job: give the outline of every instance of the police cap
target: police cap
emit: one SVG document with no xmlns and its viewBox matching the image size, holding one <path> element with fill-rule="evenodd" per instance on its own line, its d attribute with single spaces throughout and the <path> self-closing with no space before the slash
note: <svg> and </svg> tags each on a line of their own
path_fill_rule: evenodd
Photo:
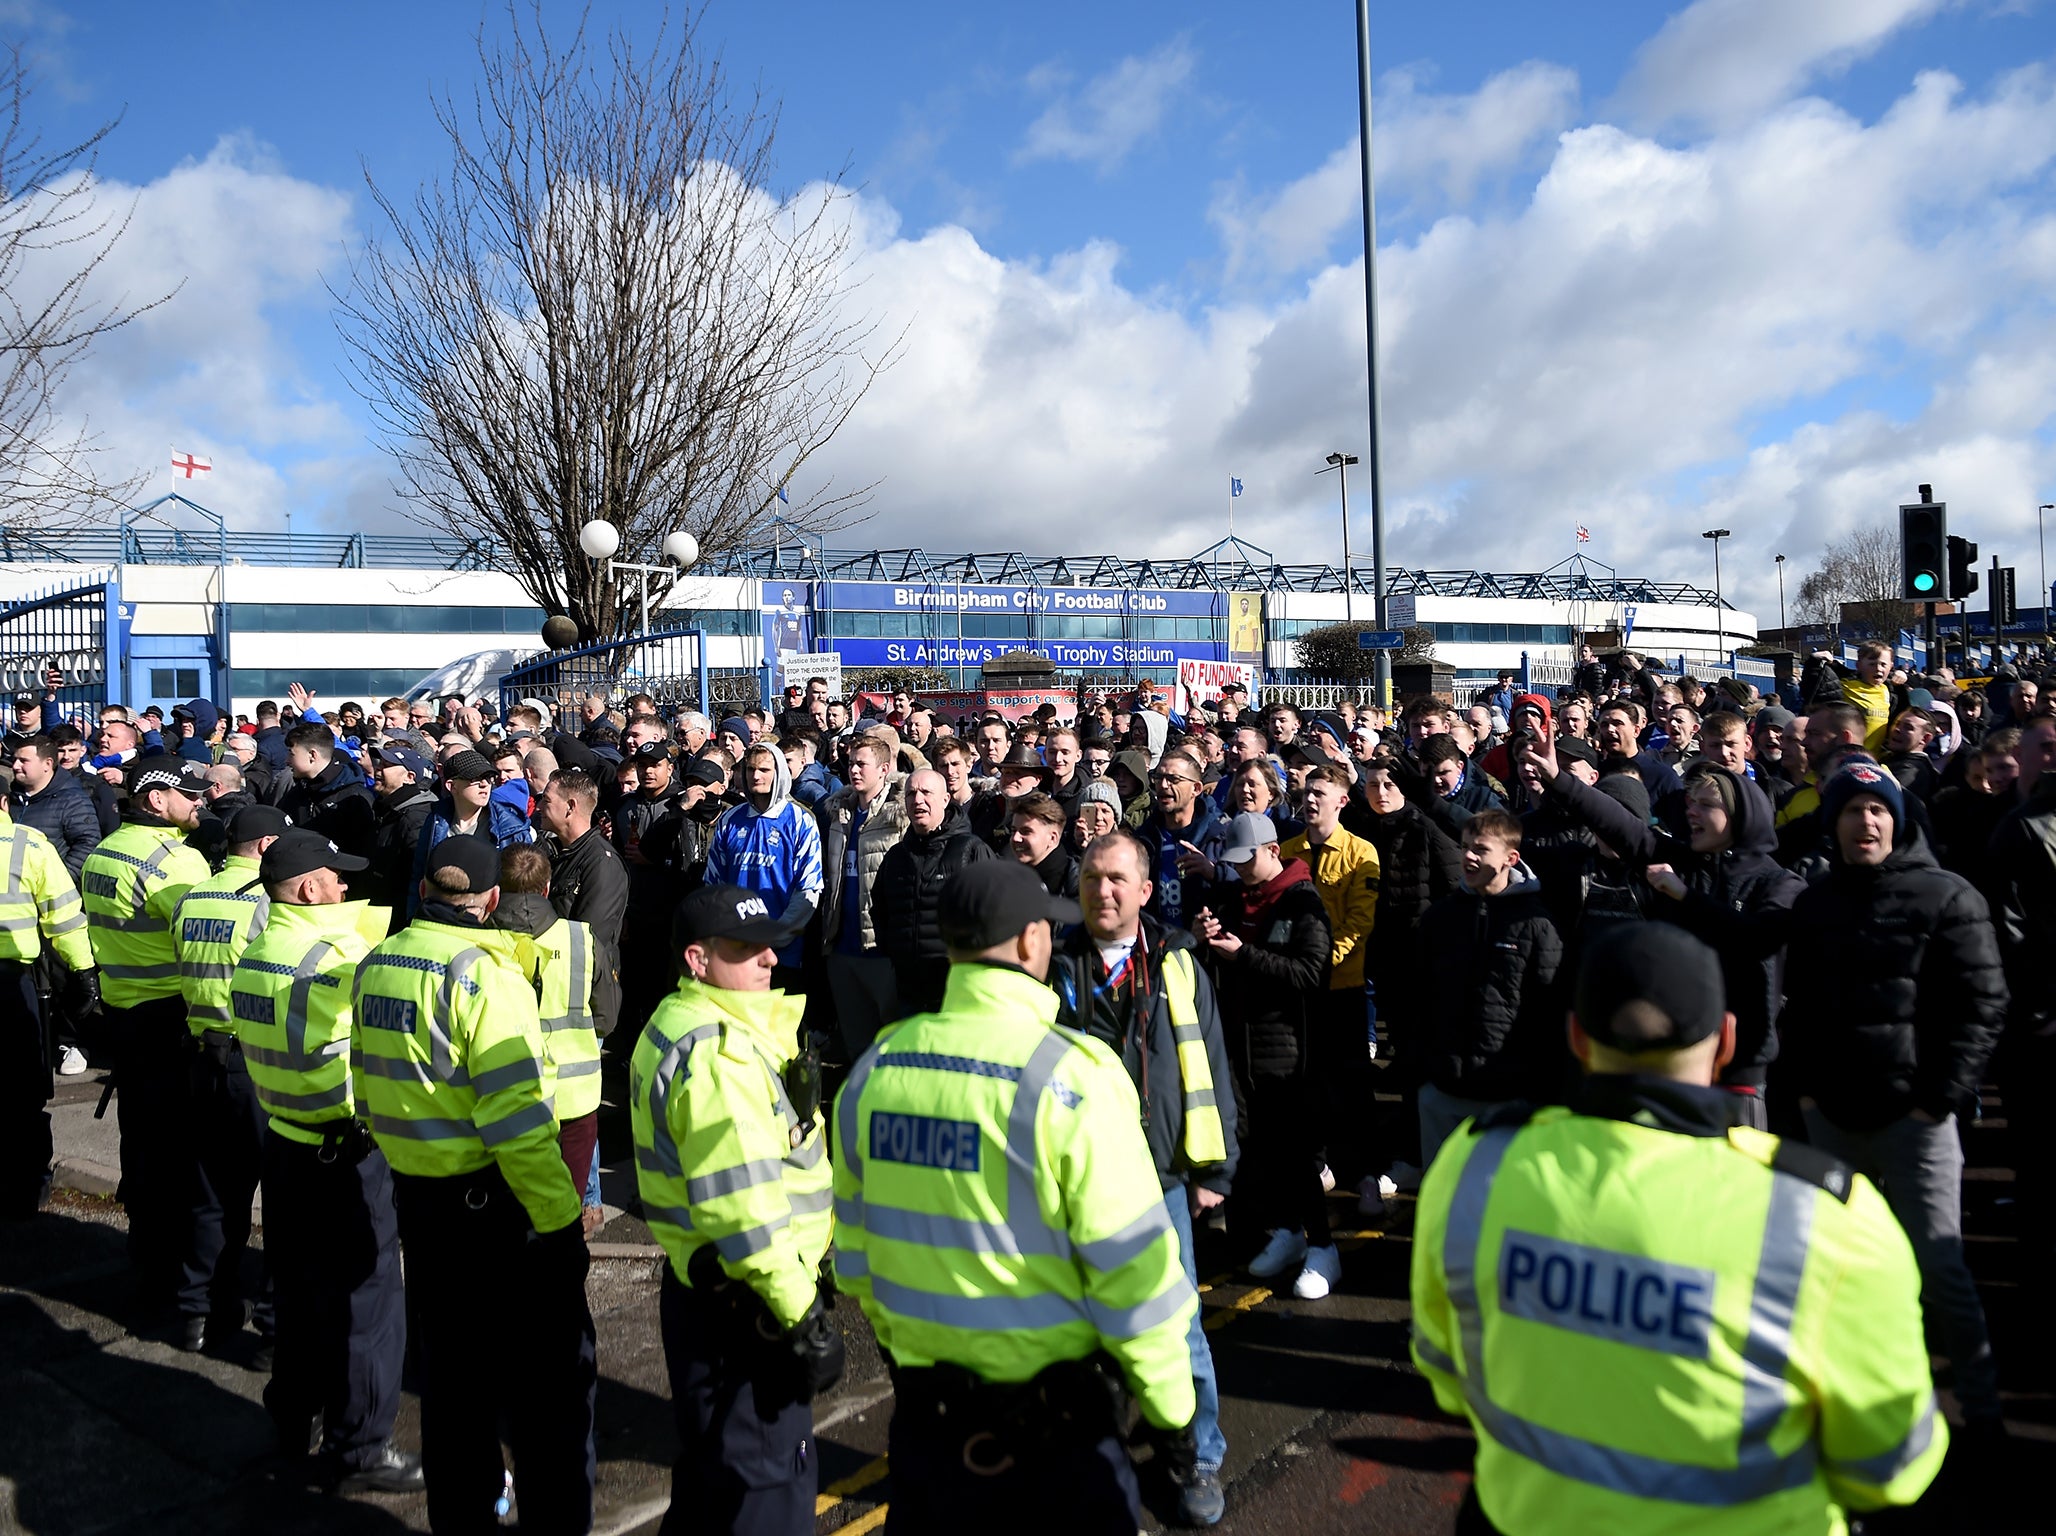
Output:
<svg viewBox="0 0 2056 1536">
<path fill-rule="evenodd" d="M 211 783 L 206 766 L 192 760 L 168 754 L 156 754 L 135 759 L 130 766 L 126 783 L 129 796 L 137 799 L 152 789 L 170 789 L 194 798 L 204 795 Z"/>
<path fill-rule="evenodd" d="M 325 868 L 347 873 L 367 869 L 367 858 L 342 852 L 331 840 L 319 833 L 305 828 L 291 828 L 279 835 L 264 854 L 260 864 L 260 879 L 267 885 L 279 884 Z"/>
<path fill-rule="evenodd" d="M 1613 935 L 1588 950 L 1578 977 L 1575 998 L 1577 1022 L 1589 1037 L 1632 1054 L 1685 1049 L 1719 1032 L 1726 1009 L 1722 974 L 1716 953 L 1700 940 L 1669 923 L 1651 922 L 1616 925 Z"/>
<path fill-rule="evenodd" d="M 786 929 L 771 913 L 762 894 L 731 885 L 703 886 L 685 897 L 675 910 L 673 922 L 674 949 L 680 951 L 692 944 L 722 938 L 758 945 L 773 945 L 788 937 Z"/>
<path fill-rule="evenodd" d="M 231 845 L 241 845 L 284 834 L 292 825 L 290 819 L 278 807 L 260 803 L 243 807 L 232 815 L 226 825 L 227 836 Z"/>
<path fill-rule="evenodd" d="M 967 865 L 947 882 L 940 893 L 938 919 L 940 934 L 949 949 L 967 952 L 988 950 L 1017 936 L 1033 922 L 1074 923 L 1083 920 L 1078 902 L 1051 895 L 1031 867 L 1011 860 L 989 860 Z"/>
</svg>

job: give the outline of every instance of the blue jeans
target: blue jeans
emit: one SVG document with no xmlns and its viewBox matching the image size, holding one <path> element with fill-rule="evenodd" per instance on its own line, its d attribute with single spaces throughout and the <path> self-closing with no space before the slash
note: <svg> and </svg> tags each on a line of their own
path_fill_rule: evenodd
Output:
<svg viewBox="0 0 2056 1536">
<path fill-rule="evenodd" d="M 1203 1325 L 1203 1308 L 1196 1308 L 1187 1336 L 1195 1393 L 1196 1409 L 1193 1424 L 1199 1465 L 1218 1470 L 1224 1460 L 1227 1446 L 1219 1425 L 1219 1397 L 1214 1365 Z M 1165 1208 L 1178 1239 L 1181 1260 L 1187 1280 L 1196 1288 L 1198 1283 L 1188 1191 L 1182 1184 L 1164 1193 Z"/>
</svg>

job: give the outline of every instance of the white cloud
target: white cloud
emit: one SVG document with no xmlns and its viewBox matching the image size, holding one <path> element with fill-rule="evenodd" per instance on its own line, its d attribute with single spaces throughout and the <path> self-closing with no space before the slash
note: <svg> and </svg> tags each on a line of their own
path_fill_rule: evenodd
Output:
<svg viewBox="0 0 2056 1536">
<path fill-rule="evenodd" d="M 1714 0 L 1698 0 L 1673 16 L 1638 53 L 1622 91 L 1623 101 L 1638 121 L 1733 125 L 1783 101 L 1815 79 L 1840 72 L 1872 52 L 1895 32 L 1923 21 L 1960 0 Z"/>
<path fill-rule="evenodd" d="M 1094 164 L 1102 173 L 1111 172 L 1143 141 L 1155 134 L 1196 66 L 1196 56 L 1186 40 L 1178 37 L 1146 55 L 1127 57 L 1074 93 L 1066 89 L 1064 75 L 1052 65 L 1041 66 L 1029 76 L 1029 88 L 1039 93 L 1055 90 L 1059 94 L 1031 124 L 1015 156 L 1017 164 L 1052 159 Z"/>
<path fill-rule="evenodd" d="M 1810 100 L 1680 148 L 1601 123 L 1564 133 L 1525 204 L 1447 218 L 1380 254 L 1390 558 L 1408 566 L 1536 570 L 1569 554 L 1575 523 L 1595 530 L 1590 553 L 1639 575 L 1706 580 L 1705 517 L 1735 530 L 1728 584 L 1760 613 L 1775 612 L 1774 551 L 1804 562 L 1838 531 L 1882 518 L 1922 480 L 1949 496 L 1959 525 L 1992 548 L 2033 525 L 2036 488 L 2056 481 L 2048 429 L 2056 384 L 2056 82 L 2032 67 L 1971 96 L 1948 75 L 1925 74 L 1874 124 Z M 1291 560 L 1335 557 L 1333 483 L 1312 475 L 1328 450 L 1362 451 L 1365 435 L 1361 266 L 1323 264 L 1290 296 L 1190 312 L 1121 283 L 1116 249 L 1099 243 L 1040 264 L 1001 261 L 960 228 L 865 241 L 866 302 L 894 322 L 914 320 L 906 353 L 818 466 L 846 484 L 884 475 L 875 518 L 842 541 L 1055 552 L 1191 553 L 1223 532 L 1227 476 L 1245 480 L 1236 529 Z M 1888 414 L 1867 402 L 1878 380 L 1894 380 L 1913 403 Z"/>
<path fill-rule="evenodd" d="M 1480 186 L 1519 167 L 1542 141 L 1570 124 L 1579 94 L 1576 74 L 1559 66 L 1531 61 L 1497 74 L 1471 94 L 1439 94 L 1422 90 L 1413 72 L 1396 70 L 1380 83 L 1373 133 L 1380 200 L 1417 193 L 1440 207 L 1465 206 Z M 1293 273 L 1325 258 L 1341 232 L 1356 227 L 1361 215 L 1359 142 L 1354 136 L 1313 171 L 1267 196 L 1253 197 L 1238 183 L 1218 188 L 1208 215 L 1224 241 L 1230 278 L 1250 272 Z"/>
</svg>

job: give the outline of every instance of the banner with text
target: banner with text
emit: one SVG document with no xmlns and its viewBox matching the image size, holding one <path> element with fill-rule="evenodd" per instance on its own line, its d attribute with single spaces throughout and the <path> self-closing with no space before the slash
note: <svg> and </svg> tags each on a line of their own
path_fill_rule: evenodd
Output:
<svg viewBox="0 0 2056 1536">
<path fill-rule="evenodd" d="M 1238 683 L 1247 689 L 1254 689 L 1255 669 L 1248 663 L 1183 660 L 1179 663 L 1177 684 L 1173 701 L 1173 710 L 1183 716 L 1200 704 L 1211 705 L 1219 699 L 1223 688 L 1230 682 Z"/>
</svg>

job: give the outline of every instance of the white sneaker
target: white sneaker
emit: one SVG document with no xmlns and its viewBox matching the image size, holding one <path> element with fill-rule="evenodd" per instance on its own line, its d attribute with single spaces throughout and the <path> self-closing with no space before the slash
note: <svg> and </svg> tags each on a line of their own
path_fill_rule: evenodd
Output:
<svg viewBox="0 0 2056 1536">
<path fill-rule="evenodd" d="M 1330 1166 L 1324 1163 L 1320 1170 L 1320 1182 L 1324 1193 L 1332 1192 L 1336 1183 L 1336 1178 Z"/>
<path fill-rule="evenodd" d="M 1305 1253 L 1304 1266 L 1294 1282 L 1293 1294 L 1300 1299 L 1319 1299 L 1328 1296 L 1341 1277 L 1339 1250 L 1335 1245 L 1309 1247 Z"/>
<path fill-rule="evenodd" d="M 1423 1176 L 1423 1170 L 1410 1163 L 1400 1161 L 1392 1165 L 1387 1174 L 1394 1187 L 1395 1192 L 1418 1190 Z"/>
<path fill-rule="evenodd" d="M 88 1071 L 89 1064 L 85 1055 L 77 1046 L 71 1046 L 66 1048 L 57 1070 L 60 1076 L 72 1076 L 81 1075 Z"/>
<path fill-rule="evenodd" d="M 1388 1201 L 1395 1198 L 1399 1192 L 1399 1188 L 1389 1175 L 1381 1174 L 1376 1177 L 1378 1190 L 1382 1199 Z"/>
<path fill-rule="evenodd" d="M 1383 1180 L 1375 1176 L 1367 1176 L 1359 1185 L 1358 1209 L 1360 1214 L 1367 1217 L 1377 1217 L 1386 1214 L 1387 1209 L 1382 1187 Z"/>
<path fill-rule="evenodd" d="M 1274 1228 L 1265 1247 L 1248 1265 L 1248 1274 L 1261 1279 L 1272 1278 L 1297 1269 L 1302 1265 L 1309 1248 L 1303 1233 Z"/>
</svg>

